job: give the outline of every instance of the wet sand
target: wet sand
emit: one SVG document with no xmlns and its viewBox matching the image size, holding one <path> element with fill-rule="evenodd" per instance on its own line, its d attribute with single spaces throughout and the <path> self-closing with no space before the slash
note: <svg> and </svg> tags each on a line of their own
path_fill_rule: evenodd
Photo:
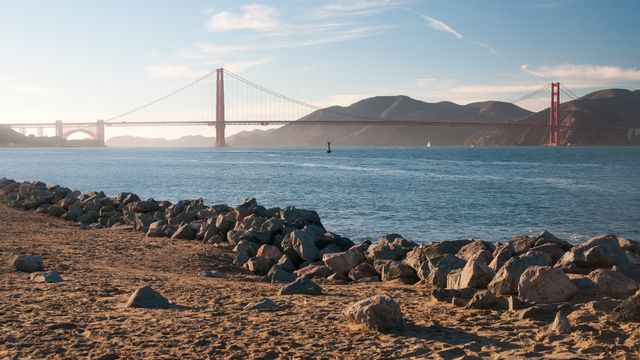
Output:
<svg viewBox="0 0 640 360">
<path fill-rule="evenodd" d="M 423 284 L 405 285 L 395 282 L 341 285 L 318 280 L 324 291 L 322 296 L 277 296 L 280 286 L 261 282 L 259 278 L 231 264 L 232 256 L 227 250 L 198 242 L 153 238 L 125 229 L 81 230 L 69 222 L 37 213 L 20 211 L 0 204 L 0 358 L 87 358 L 104 359 L 127 358 L 226 358 L 242 359 L 309 358 L 373 359 L 404 358 L 640 358 L 640 324 L 615 324 L 606 322 L 606 315 L 619 301 L 609 299 L 585 300 L 570 304 L 568 315 L 573 330 L 567 335 L 554 335 L 546 330 L 556 313 L 530 319 L 520 319 L 517 313 L 506 311 L 469 310 L 431 300 L 429 287 Z M 399 301 L 407 324 L 402 331 L 383 334 L 348 323 L 341 311 L 350 303 L 376 294 L 389 294 Z M 16 272 L 8 265 L 11 255 L 18 252 L 41 255 L 46 269 L 59 271 L 65 282 L 53 284 L 34 283 L 29 278 L 29 274 Z M 168 309 L 137 309 L 123 307 L 130 294 L 142 285 L 150 285 L 175 305 Z M 244 305 L 267 296 L 281 306 L 279 310 L 268 312 L 244 311 Z M 223 279 L 203 278 L 200 271 L 219 269 L 228 275 Z"/>
</svg>

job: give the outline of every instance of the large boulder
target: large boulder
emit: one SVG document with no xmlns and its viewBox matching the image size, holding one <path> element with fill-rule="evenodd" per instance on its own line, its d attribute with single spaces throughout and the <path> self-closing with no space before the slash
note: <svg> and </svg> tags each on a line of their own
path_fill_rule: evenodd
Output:
<svg viewBox="0 0 640 360">
<path fill-rule="evenodd" d="M 171 237 L 171 239 L 193 240 L 194 239 L 196 235 L 196 231 L 193 229 L 189 223 L 186 223 L 182 225 L 175 231 Z"/>
<path fill-rule="evenodd" d="M 294 281 L 281 288 L 279 292 L 280 295 L 291 295 L 295 294 L 310 295 L 322 295 L 322 288 L 306 276 L 301 276 Z"/>
<path fill-rule="evenodd" d="M 17 271 L 26 272 L 30 272 L 28 273 L 41 271 L 44 269 L 43 265 L 43 261 L 41 256 L 31 255 L 17 255 L 12 258 L 11 264 Z"/>
<path fill-rule="evenodd" d="M 549 256 L 551 260 L 551 264 L 556 264 L 562 257 L 566 252 L 562 245 L 555 243 L 549 242 L 547 243 L 533 247 L 530 251 L 536 251 L 544 253 Z"/>
<path fill-rule="evenodd" d="M 609 316 L 609 320 L 620 323 L 623 322 L 633 322 L 640 323 L 640 290 L 631 296 L 615 308 Z"/>
<path fill-rule="evenodd" d="M 290 272 L 285 271 L 282 267 L 278 265 L 274 265 L 269 271 L 267 275 L 270 280 L 272 284 L 287 284 L 292 282 L 296 280 L 297 276 Z"/>
<path fill-rule="evenodd" d="M 334 273 L 330 268 L 326 266 L 322 263 L 314 263 L 307 266 L 303 267 L 298 270 L 294 272 L 297 276 L 305 276 L 311 278 L 326 278 L 330 276 Z"/>
<path fill-rule="evenodd" d="M 334 272 L 340 274 L 347 274 L 351 269 L 365 261 L 365 257 L 361 251 L 358 247 L 353 247 L 345 252 L 337 253 L 324 254 L 323 259 L 324 264 Z"/>
<path fill-rule="evenodd" d="M 456 255 L 457 257 L 467 261 L 477 260 L 487 265 L 490 264 L 493 258 L 493 252 L 495 249 L 492 244 L 482 241 L 474 241 L 462 247 Z"/>
<path fill-rule="evenodd" d="M 405 256 L 406 252 L 402 247 L 394 244 L 384 243 L 372 244 L 367 250 L 366 255 L 367 259 L 371 262 L 389 260 L 400 260 Z"/>
<path fill-rule="evenodd" d="M 465 306 L 465 308 L 470 309 L 480 309 L 484 310 L 501 309 L 502 305 L 499 299 L 493 294 L 487 290 L 480 290 L 473 295 L 473 297 L 469 300 Z"/>
<path fill-rule="evenodd" d="M 610 234 L 604 234 L 595 237 L 582 244 L 574 247 L 569 251 L 563 255 L 561 259 L 557 262 L 556 267 L 559 267 L 568 272 L 578 272 L 587 273 L 596 268 L 611 268 L 616 265 L 621 272 L 630 277 L 635 278 L 638 276 L 638 270 L 631 264 L 623 249 L 620 247 L 617 236 Z"/>
<path fill-rule="evenodd" d="M 436 264 L 430 267 L 430 272 L 426 278 L 426 282 L 431 284 L 437 288 L 445 288 L 447 285 L 447 277 L 450 272 L 455 269 L 459 269 L 463 268 L 467 263 L 463 260 L 458 258 L 454 255 L 446 254 L 438 260 Z"/>
<path fill-rule="evenodd" d="M 344 310 L 343 314 L 351 321 L 377 331 L 384 332 L 401 328 L 404 324 L 404 319 L 399 304 L 392 297 L 384 295 L 378 295 L 357 302 L 349 306 Z"/>
<path fill-rule="evenodd" d="M 596 269 L 589 274 L 587 278 L 591 279 L 601 293 L 605 294 L 614 298 L 624 299 L 636 292 L 639 288 L 638 283 L 619 272 L 608 269 Z"/>
<path fill-rule="evenodd" d="M 541 303 L 561 302 L 566 301 L 572 297 L 579 290 L 561 269 L 545 266 L 531 266 L 524 271 L 520 278 L 518 286 L 518 295 L 522 300 Z"/>
<path fill-rule="evenodd" d="M 379 277 L 379 274 L 375 268 L 370 264 L 366 262 L 364 262 L 350 270 L 348 275 L 349 279 L 354 281 L 358 281 L 362 279 L 370 278 Z"/>
<path fill-rule="evenodd" d="M 518 283 L 523 272 L 530 266 L 549 266 L 551 261 L 550 257 L 543 252 L 530 251 L 519 257 L 513 257 L 505 263 L 495 275 L 492 281 L 486 287 L 493 293 L 497 295 L 513 295 L 518 294 Z"/>
<path fill-rule="evenodd" d="M 283 220 L 286 225 L 297 229 L 301 229 L 308 225 L 317 225 L 322 226 L 320 217 L 315 211 L 311 210 L 298 209 L 292 206 L 280 210 L 279 215 L 281 220 Z"/>
<path fill-rule="evenodd" d="M 470 288 L 481 289 L 485 288 L 493 278 L 495 274 L 483 261 L 477 260 L 470 260 L 460 271 L 453 272 L 448 275 L 447 282 L 447 288 L 457 289 Z"/>
<path fill-rule="evenodd" d="M 496 272 L 508 261 L 512 258 L 514 254 L 511 246 L 505 244 L 503 245 L 497 246 L 494 252 L 492 261 L 488 264 L 491 269 Z"/>
<path fill-rule="evenodd" d="M 281 258 L 282 254 L 280 250 L 276 247 L 272 245 L 264 244 L 258 248 L 256 256 L 263 257 L 268 259 L 271 261 L 276 262 Z"/>
<path fill-rule="evenodd" d="M 284 243 L 288 240 L 292 247 L 303 260 L 311 261 L 311 262 L 319 260 L 319 251 L 320 251 L 316 245 L 316 241 L 315 234 L 310 231 L 296 230 L 287 235 L 287 236 L 283 242 L 283 248 L 285 247 Z"/>
<path fill-rule="evenodd" d="M 136 290 L 129 298 L 125 307 L 146 308 L 166 308 L 170 307 L 169 301 L 149 286 L 145 286 Z"/>
<path fill-rule="evenodd" d="M 249 259 L 243 264 L 244 267 L 255 274 L 260 275 L 266 275 L 271 267 L 275 261 L 262 256 L 257 256 Z"/>
<path fill-rule="evenodd" d="M 381 277 L 382 281 L 387 281 L 394 280 L 398 279 L 404 283 L 411 284 L 415 283 L 419 280 L 415 271 L 415 270 L 402 261 L 386 261 L 381 268 Z"/>
</svg>

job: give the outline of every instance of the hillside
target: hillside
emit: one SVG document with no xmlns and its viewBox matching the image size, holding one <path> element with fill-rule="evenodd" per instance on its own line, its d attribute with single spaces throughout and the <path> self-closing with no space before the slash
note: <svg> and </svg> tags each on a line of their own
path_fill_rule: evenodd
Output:
<svg viewBox="0 0 640 360">
<path fill-rule="evenodd" d="M 266 131 L 249 133 L 245 132 L 229 137 L 227 142 L 232 146 L 318 146 L 330 141 L 338 146 L 421 146 L 429 142 L 433 145 L 459 145 L 480 128 L 447 128 L 404 126 L 387 126 L 363 124 L 360 125 L 287 125 L 280 128 Z M 472 122 L 507 122 L 519 119 L 532 113 L 513 104 L 492 101 L 462 105 L 449 102 L 427 103 L 404 96 L 381 96 L 362 100 L 347 107 L 336 106 L 317 111 L 301 119 L 318 121 L 337 120 L 394 120 Z"/>
<path fill-rule="evenodd" d="M 575 100 L 561 103 L 560 112 L 560 124 L 576 126 L 572 129 L 561 129 L 559 139 L 561 145 L 608 146 L 640 145 L 640 136 L 633 136 L 629 139 L 629 128 L 640 128 L 640 90 L 609 89 L 593 92 Z M 474 134 L 465 141 L 465 145 L 514 146 L 534 146 L 543 145 L 548 142 L 548 135 L 545 128 L 503 128 L 501 129 L 487 129 Z M 546 124 L 549 120 L 549 114 L 548 109 L 515 121 L 525 123 Z"/>
</svg>

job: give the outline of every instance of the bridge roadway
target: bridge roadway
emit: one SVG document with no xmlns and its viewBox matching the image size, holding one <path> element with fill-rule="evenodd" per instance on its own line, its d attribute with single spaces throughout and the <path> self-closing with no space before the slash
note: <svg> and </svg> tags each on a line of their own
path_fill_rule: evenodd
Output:
<svg viewBox="0 0 640 360">
<path fill-rule="evenodd" d="M 547 122 L 541 124 L 529 123 L 513 123 L 479 122 L 439 121 L 403 120 L 245 120 L 241 121 L 227 120 L 223 124 L 232 126 L 241 125 L 260 125 L 264 126 L 273 125 L 381 125 L 421 126 L 438 127 L 493 127 L 516 128 L 548 128 Z M 117 122 L 104 122 L 104 127 L 151 127 L 174 126 L 208 126 L 212 127 L 216 125 L 216 121 L 133 121 L 129 122 L 123 121 Z M 56 128 L 56 123 L 35 123 L 0 124 L 0 126 L 28 128 Z M 96 127 L 96 122 L 67 122 L 63 123 L 65 128 L 73 128 Z M 575 128 L 571 125 L 557 125 L 561 128 Z"/>
</svg>

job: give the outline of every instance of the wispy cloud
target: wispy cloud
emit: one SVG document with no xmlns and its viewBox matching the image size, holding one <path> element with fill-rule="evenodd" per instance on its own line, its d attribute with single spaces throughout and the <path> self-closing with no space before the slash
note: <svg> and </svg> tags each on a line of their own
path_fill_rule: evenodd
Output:
<svg viewBox="0 0 640 360">
<path fill-rule="evenodd" d="M 367 1 L 361 0 L 355 1 L 348 1 L 332 2 L 326 5 L 312 9 L 310 13 L 311 17 L 316 18 L 347 17 L 351 18 L 355 17 L 368 16 L 380 13 L 384 11 L 405 5 L 409 1 L 405 0 L 369 0 Z"/>
<path fill-rule="evenodd" d="M 433 28 L 433 29 L 445 32 L 450 34 L 454 36 L 459 39 L 463 39 L 463 35 L 455 30 L 443 21 L 436 19 L 426 15 L 421 15 L 421 17 L 427 21 L 429 27 Z"/>
<path fill-rule="evenodd" d="M 636 68 L 622 68 L 618 66 L 605 66 L 585 64 L 565 64 L 554 66 L 531 67 L 528 63 L 521 66 L 521 70 L 537 77 L 552 79 L 564 79 L 586 81 L 604 81 L 608 82 L 615 81 L 640 81 L 640 70 Z"/>
<path fill-rule="evenodd" d="M 492 54 L 497 55 L 497 54 L 496 50 L 487 44 L 482 42 L 474 41 L 470 41 L 474 44 L 489 51 Z"/>
<path fill-rule="evenodd" d="M 275 29 L 279 26 L 278 13 L 276 9 L 269 6 L 258 4 L 251 4 L 240 8 L 241 12 L 237 13 L 228 11 L 224 11 L 212 14 L 207 24 L 207 28 L 211 31 L 218 32 L 237 30 L 241 30 L 270 31 Z"/>
</svg>

